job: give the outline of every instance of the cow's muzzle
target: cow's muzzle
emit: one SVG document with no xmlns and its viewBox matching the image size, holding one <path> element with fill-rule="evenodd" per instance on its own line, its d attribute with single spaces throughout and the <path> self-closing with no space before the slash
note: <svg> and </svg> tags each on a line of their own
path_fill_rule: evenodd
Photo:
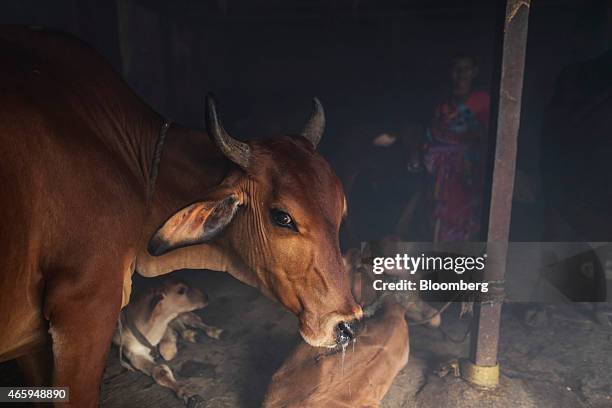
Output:
<svg viewBox="0 0 612 408">
<path fill-rule="evenodd" d="M 344 321 L 339 323 L 336 327 L 336 344 L 341 346 L 346 344 L 357 336 L 354 328 L 355 323 L 345 322 Z"/>
</svg>

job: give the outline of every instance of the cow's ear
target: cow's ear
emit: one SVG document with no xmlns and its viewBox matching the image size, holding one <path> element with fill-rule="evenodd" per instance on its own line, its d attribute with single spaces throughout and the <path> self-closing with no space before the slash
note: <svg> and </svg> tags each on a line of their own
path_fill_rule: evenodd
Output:
<svg viewBox="0 0 612 408">
<path fill-rule="evenodd" d="M 178 248 L 202 243 L 208 241 L 216 236 L 230 223 L 241 204 L 235 195 L 230 195 L 220 200 L 199 202 L 190 205 L 180 210 L 169 218 L 157 231 L 149 241 L 148 250 L 151 255 L 158 256 Z"/>
</svg>

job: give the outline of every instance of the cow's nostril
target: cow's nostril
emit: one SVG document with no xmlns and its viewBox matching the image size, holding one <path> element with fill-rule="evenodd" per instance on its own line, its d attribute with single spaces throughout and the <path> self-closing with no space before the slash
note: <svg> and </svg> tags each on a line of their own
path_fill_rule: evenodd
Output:
<svg viewBox="0 0 612 408">
<path fill-rule="evenodd" d="M 345 322 L 341 322 L 337 325 L 336 336 L 336 343 L 339 345 L 343 345 L 355 338 L 355 333 L 350 323 Z"/>
</svg>

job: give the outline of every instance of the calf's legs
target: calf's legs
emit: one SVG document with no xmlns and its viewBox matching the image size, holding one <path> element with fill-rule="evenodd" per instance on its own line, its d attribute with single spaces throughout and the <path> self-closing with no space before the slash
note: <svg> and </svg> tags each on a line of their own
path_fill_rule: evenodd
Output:
<svg viewBox="0 0 612 408">
<path fill-rule="evenodd" d="M 205 324 L 198 315 L 192 312 L 186 312 L 178 316 L 169 324 L 163 337 L 159 344 L 159 351 L 162 357 L 167 361 L 171 360 L 176 356 L 178 349 L 177 345 L 178 335 L 187 342 L 196 343 L 199 337 L 199 333 L 189 327 L 200 329 L 204 331 L 208 337 L 215 339 L 219 339 L 223 330 L 210 325 Z"/>
<path fill-rule="evenodd" d="M 171 360 L 176 356 L 178 348 L 177 347 L 177 333 L 172 327 L 168 327 L 162 339 L 159 344 L 159 352 L 163 359 L 167 361 Z"/>
<path fill-rule="evenodd" d="M 171 324 L 181 335 L 184 340 L 192 342 L 196 341 L 197 334 L 192 330 L 186 328 L 190 327 L 202 330 L 209 337 L 215 339 L 220 339 L 223 329 L 218 328 L 204 323 L 200 317 L 195 312 L 187 312 L 178 316 Z"/>
<path fill-rule="evenodd" d="M 159 364 L 154 361 L 150 355 L 144 355 L 127 350 L 124 354 L 134 368 L 153 378 L 156 383 L 162 386 L 173 390 L 179 398 L 183 399 L 185 403 L 189 403 L 190 398 L 183 386 L 177 382 L 170 368 L 165 364 Z"/>
</svg>

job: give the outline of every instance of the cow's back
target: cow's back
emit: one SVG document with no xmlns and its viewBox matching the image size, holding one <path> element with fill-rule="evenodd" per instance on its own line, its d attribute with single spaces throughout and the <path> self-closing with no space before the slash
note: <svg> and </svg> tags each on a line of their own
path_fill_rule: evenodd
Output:
<svg viewBox="0 0 612 408">
<path fill-rule="evenodd" d="M 119 140 L 126 118 L 131 117 L 137 121 L 151 114 L 141 102 L 137 100 L 100 57 L 79 42 L 64 35 L 13 27 L 0 29 L 0 197 L 0 216 L 3 220 L 0 229 L 0 310 L 11 310 L 0 315 L 0 361 L 16 356 L 26 347 L 43 339 L 46 328 L 42 313 L 44 307 L 43 291 L 56 274 L 78 267 L 85 257 L 102 256 L 105 250 L 120 263 L 134 248 L 144 214 L 144 189 L 142 181 L 130 166 L 129 141 Z"/>
</svg>

